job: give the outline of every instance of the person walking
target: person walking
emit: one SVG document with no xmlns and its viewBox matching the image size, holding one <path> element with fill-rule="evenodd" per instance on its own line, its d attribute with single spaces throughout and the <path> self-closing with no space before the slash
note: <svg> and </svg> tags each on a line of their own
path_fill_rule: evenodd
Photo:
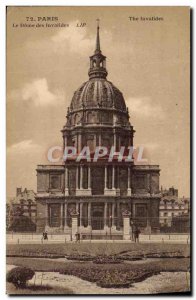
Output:
<svg viewBox="0 0 196 300">
<path fill-rule="evenodd" d="M 43 239 L 48 240 L 48 234 L 46 230 L 45 233 L 45 238 Z"/>
<path fill-rule="evenodd" d="M 134 231 L 134 241 L 135 243 L 139 243 L 139 234 L 141 233 L 140 229 L 136 226 L 136 227 Z"/>
<path fill-rule="evenodd" d="M 48 240 L 48 235 L 47 231 L 44 231 L 42 235 L 42 242 L 44 240 Z"/>
<path fill-rule="evenodd" d="M 135 225 L 132 219 L 130 223 L 131 227 L 131 235 L 130 236 L 132 241 L 134 241 L 134 237 Z"/>
<path fill-rule="evenodd" d="M 44 240 L 45 232 L 46 231 L 43 231 L 41 240 L 43 241 Z"/>
<path fill-rule="evenodd" d="M 76 243 L 79 242 L 80 242 L 80 233 L 76 232 L 75 237 L 76 235 Z"/>
</svg>

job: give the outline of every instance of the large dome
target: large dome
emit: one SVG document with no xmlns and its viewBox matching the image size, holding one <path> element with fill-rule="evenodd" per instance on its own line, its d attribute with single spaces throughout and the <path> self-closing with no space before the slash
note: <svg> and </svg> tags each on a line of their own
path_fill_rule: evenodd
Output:
<svg viewBox="0 0 196 300">
<path fill-rule="evenodd" d="M 98 128 L 98 124 L 101 129 L 103 125 L 111 128 L 112 131 L 115 126 L 122 127 L 128 130 L 130 129 L 129 116 L 128 109 L 127 109 L 123 95 L 119 89 L 114 86 L 111 82 L 107 80 L 108 73 L 106 67 L 106 56 L 103 55 L 100 48 L 99 31 L 99 26 L 97 29 L 97 34 L 96 47 L 94 53 L 90 58 L 90 67 L 88 71 L 89 80 L 85 82 L 75 91 L 69 108 L 67 114 L 67 120 L 65 128 L 72 128 L 80 126 L 87 126 L 94 127 Z"/>
<path fill-rule="evenodd" d="M 66 121 L 62 131 L 64 140 L 64 145 L 73 146 L 76 146 L 78 153 L 84 145 L 89 147 L 91 152 L 95 151 L 96 146 L 104 146 L 110 148 L 114 145 L 118 149 L 123 146 L 133 145 L 133 138 L 134 130 L 129 120 L 129 114 L 123 95 L 120 90 L 107 80 L 106 57 L 102 53 L 100 48 L 99 31 L 99 27 L 97 27 L 97 32 L 96 47 L 94 53 L 90 58 L 90 66 L 88 72 L 89 80 L 85 82 L 75 91 L 71 101 L 71 103 L 67 110 Z"/>
<path fill-rule="evenodd" d="M 93 78 L 86 82 L 81 85 L 75 92 L 72 99 L 70 107 L 71 111 L 77 110 L 83 107 L 90 108 L 90 107 L 94 108 L 95 107 L 112 108 L 126 112 L 126 108 L 125 101 L 122 94 L 119 89 L 114 86 L 111 82 L 105 79 L 101 78 Z"/>
</svg>

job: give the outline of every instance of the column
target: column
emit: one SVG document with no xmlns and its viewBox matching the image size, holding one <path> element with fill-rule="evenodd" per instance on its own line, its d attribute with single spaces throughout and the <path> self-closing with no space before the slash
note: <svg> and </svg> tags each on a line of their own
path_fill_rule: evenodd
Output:
<svg viewBox="0 0 196 300">
<path fill-rule="evenodd" d="M 128 183 L 127 196 L 131 196 L 131 183 L 130 182 L 131 176 L 130 172 L 131 174 L 131 170 L 129 166 L 128 169 Z"/>
<path fill-rule="evenodd" d="M 104 207 L 104 227 L 107 226 L 107 202 L 105 202 Z"/>
<path fill-rule="evenodd" d="M 60 227 L 63 228 L 63 221 L 64 217 L 63 212 L 63 203 L 59 204 L 61 205 L 60 214 L 60 219 L 61 217 L 60 224 L 61 224 Z"/>
<path fill-rule="evenodd" d="M 66 196 L 69 195 L 68 184 L 68 169 L 65 165 L 65 194 Z"/>
<path fill-rule="evenodd" d="M 92 188 L 91 187 L 91 170 L 89 165 L 88 167 L 88 189 Z"/>
<path fill-rule="evenodd" d="M 79 212 L 79 204 L 80 203 L 76 202 L 76 212 Z"/>
<path fill-rule="evenodd" d="M 123 214 L 123 240 L 130 240 L 130 216 L 127 214 Z"/>
<path fill-rule="evenodd" d="M 128 167 L 128 190 L 130 187 L 130 167 Z"/>
<path fill-rule="evenodd" d="M 67 136 L 64 136 L 64 147 L 68 146 L 67 145 Z"/>
<path fill-rule="evenodd" d="M 78 134 L 78 140 L 77 138 L 78 143 L 77 147 L 78 153 L 81 151 L 82 145 L 82 139 L 81 134 Z"/>
<path fill-rule="evenodd" d="M 79 183 L 78 180 L 78 166 L 76 166 L 76 191 L 79 189 L 78 184 Z"/>
<path fill-rule="evenodd" d="M 46 203 L 46 226 L 49 226 L 49 204 Z"/>
<path fill-rule="evenodd" d="M 72 231 L 71 229 L 72 239 L 73 241 L 76 240 L 76 234 L 78 231 L 78 215 L 76 214 L 72 214 L 71 218 L 72 216 Z"/>
<path fill-rule="evenodd" d="M 79 165 L 80 171 L 80 186 L 79 184 L 78 175 L 79 175 L 77 172 L 77 183 L 76 192 L 76 196 L 84 196 L 91 195 L 90 182 L 90 168 L 89 166 L 87 177 L 88 177 L 87 188 L 85 188 L 83 187 L 84 183 L 83 182 L 83 178 L 84 174 L 83 165 L 81 165 L 80 167 Z"/>
<path fill-rule="evenodd" d="M 116 169 L 116 189 L 119 189 L 119 176 L 120 178 L 119 171 L 119 166 L 117 166 Z"/>
<path fill-rule="evenodd" d="M 83 189 L 83 167 L 81 164 L 80 169 L 80 189 Z"/>
<path fill-rule="evenodd" d="M 117 184 L 115 191 L 116 191 L 116 195 L 119 196 L 120 196 L 120 186 L 119 188 L 120 184 L 119 179 L 120 178 L 119 173 L 119 166 L 117 166 L 116 179 L 116 186 Z"/>
<path fill-rule="evenodd" d="M 151 232 L 151 212 L 150 214 L 151 210 L 151 206 L 149 202 L 147 204 L 147 226 L 145 230 L 146 232 L 150 234 Z"/>
<path fill-rule="evenodd" d="M 114 133 L 114 150 L 116 151 L 117 150 L 116 147 L 117 146 L 116 143 L 116 133 Z"/>
<path fill-rule="evenodd" d="M 117 229 L 120 230 L 120 204 L 121 203 L 117 202 Z"/>
<path fill-rule="evenodd" d="M 107 186 L 107 167 L 109 166 L 105 166 L 105 184 L 104 195 L 109 196 L 116 196 L 116 189 L 114 187 L 114 181 L 115 177 L 114 174 L 115 170 L 113 165 L 112 167 L 112 187 L 110 190 Z"/>
<path fill-rule="evenodd" d="M 105 189 L 107 189 L 107 166 L 105 166 Z"/>
<path fill-rule="evenodd" d="M 88 226 L 91 226 L 91 204 L 89 201 L 88 206 Z"/>
<path fill-rule="evenodd" d="M 115 181 L 115 168 L 116 167 L 112 166 L 112 189 L 114 189 Z"/>
<path fill-rule="evenodd" d="M 112 228 L 115 224 L 115 203 L 112 203 Z"/>
<path fill-rule="evenodd" d="M 67 203 L 65 203 L 64 206 L 64 227 L 67 227 Z"/>
<path fill-rule="evenodd" d="M 80 203 L 80 227 L 83 226 L 82 217 L 82 215 L 83 203 Z"/>
<path fill-rule="evenodd" d="M 99 142 L 98 143 L 100 147 L 101 145 L 101 134 L 99 134 Z"/>
</svg>

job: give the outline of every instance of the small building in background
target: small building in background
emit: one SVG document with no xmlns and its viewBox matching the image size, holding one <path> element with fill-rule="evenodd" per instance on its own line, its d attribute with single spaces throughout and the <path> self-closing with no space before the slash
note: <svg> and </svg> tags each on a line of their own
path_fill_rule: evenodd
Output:
<svg viewBox="0 0 196 300">
<path fill-rule="evenodd" d="M 189 227 L 189 218 L 190 202 L 190 198 L 185 197 L 181 198 L 178 197 L 178 190 L 173 187 L 172 187 L 167 190 L 165 189 L 166 190 L 161 189 L 161 195 L 162 195 L 159 207 L 159 213 L 160 227 L 161 231 L 168 231 L 183 232 L 187 232 L 187 228 Z M 175 226 L 175 231 L 174 229 Z"/>
<path fill-rule="evenodd" d="M 16 195 L 11 201 L 11 206 L 12 210 L 16 209 L 18 207 L 23 210 L 23 215 L 32 218 L 36 218 L 36 210 L 37 212 L 35 198 L 35 192 L 32 190 L 28 190 L 26 187 L 22 192 L 22 187 L 18 188 L 17 186 L 16 191 Z"/>
<path fill-rule="evenodd" d="M 8 199 L 6 207 L 6 209 L 7 221 L 6 219 L 7 230 L 16 231 L 32 231 L 36 230 L 36 224 L 37 208 L 35 200 L 35 194 L 33 190 L 29 190 L 25 187 L 22 191 L 22 187 L 17 187 L 16 190 L 16 196 Z"/>
</svg>

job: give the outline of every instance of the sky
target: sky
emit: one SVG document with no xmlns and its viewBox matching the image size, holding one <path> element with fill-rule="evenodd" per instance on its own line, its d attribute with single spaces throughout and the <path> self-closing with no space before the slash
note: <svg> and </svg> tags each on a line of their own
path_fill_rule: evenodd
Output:
<svg viewBox="0 0 196 300">
<path fill-rule="evenodd" d="M 62 144 L 61 130 L 66 121 L 66 112 L 75 90 L 84 82 L 88 80 L 89 56 L 93 54 L 95 46 L 96 30 L 96 19 L 100 18 L 100 35 L 102 52 L 107 58 L 108 80 L 121 90 L 123 94 L 130 113 L 130 121 L 135 130 L 134 142 L 135 146 L 143 146 L 149 164 L 159 164 L 161 169 L 160 176 L 160 184 L 165 188 L 172 186 L 178 188 L 180 197 L 190 195 L 190 66 L 190 44 L 189 7 L 62 7 L 9 7 L 7 11 L 7 166 L 7 196 L 15 196 L 16 186 L 36 190 L 36 165 L 41 164 L 49 164 L 47 157 L 47 152 L 50 147 Z M 58 21 L 37 21 L 37 17 L 58 17 Z M 45 27 L 46 23 L 50 24 L 57 23 L 69 24 L 69 27 Z M 163 21 L 141 21 L 141 17 L 145 18 L 154 17 L 161 17 Z M 44 24 L 44 27 L 20 27 L 20 24 Z M 131 16 L 138 17 L 138 21 L 129 21 Z M 27 21 L 25 17 L 33 17 L 36 21 Z M 87 25 L 80 27 L 76 26 L 82 23 Z"/>
</svg>

